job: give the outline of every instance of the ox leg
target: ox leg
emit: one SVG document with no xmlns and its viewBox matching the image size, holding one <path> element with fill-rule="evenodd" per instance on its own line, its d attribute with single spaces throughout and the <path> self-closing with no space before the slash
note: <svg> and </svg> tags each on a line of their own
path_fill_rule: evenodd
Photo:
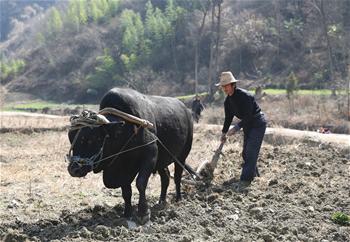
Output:
<svg viewBox="0 0 350 242">
<path fill-rule="evenodd" d="M 148 208 L 148 205 L 146 197 L 146 189 L 149 177 L 150 177 L 151 172 L 141 172 L 143 173 L 139 173 L 139 174 L 136 181 L 136 186 L 139 192 L 139 199 L 137 216 L 140 224 L 144 224 L 149 221 L 150 217 L 150 212 Z"/>
<path fill-rule="evenodd" d="M 182 165 L 181 167 L 176 161 L 175 163 L 175 169 L 174 178 L 176 190 L 176 201 L 180 201 L 182 199 L 181 194 L 181 179 L 183 171 Z"/>
<path fill-rule="evenodd" d="M 169 185 L 169 181 L 170 173 L 168 168 L 167 167 L 163 169 L 159 169 L 158 172 L 160 176 L 161 180 L 161 192 L 159 202 L 159 204 L 162 204 L 166 202 L 166 200 L 167 190 Z"/>
<path fill-rule="evenodd" d="M 148 208 L 148 204 L 146 198 L 146 188 L 150 177 L 155 167 L 157 160 L 158 150 L 156 145 L 150 147 L 147 151 L 147 155 L 146 159 L 143 160 L 136 180 L 136 186 L 139 192 L 139 199 L 137 216 L 140 224 L 144 224 L 150 220 L 150 211 Z"/>
<path fill-rule="evenodd" d="M 132 216 L 132 206 L 131 202 L 132 192 L 131 184 L 129 184 L 121 187 L 122 191 L 122 196 L 124 200 L 125 204 L 124 211 L 124 217 L 129 218 Z"/>
</svg>

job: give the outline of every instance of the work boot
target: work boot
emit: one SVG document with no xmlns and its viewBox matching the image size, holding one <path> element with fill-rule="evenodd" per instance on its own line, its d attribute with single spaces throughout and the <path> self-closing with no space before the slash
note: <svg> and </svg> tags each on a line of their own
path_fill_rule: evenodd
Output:
<svg viewBox="0 0 350 242">
<path fill-rule="evenodd" d="M 238 183 L 239 180 L 236 178 L 231 178 L 228 180 L 223 182 L 223 185 L 226 186 L 231 186 L 237 183 Z"/>
<path fill-rule="evenodd" d="M 234 186 L 232 187 L 235 192 L 241 192 L 246 191 L 249 186 L 250 186 L 251 182 L 252 181 L 240 181 L 238 182 L 232 185 Z"/>
</svg>

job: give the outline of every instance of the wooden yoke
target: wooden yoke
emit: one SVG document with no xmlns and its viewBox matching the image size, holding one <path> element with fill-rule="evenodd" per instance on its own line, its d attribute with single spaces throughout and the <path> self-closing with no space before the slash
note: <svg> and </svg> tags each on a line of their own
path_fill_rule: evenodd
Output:
<svg viewBox="0 0 350 242">
<path fill-rule="evenodd" d="M 114 108 L 107 107 L 99 111 L 100 112 L 98 113 L 103 115 L 108 114 L 115 115 L 123 119 L 132 123 L 140 125 L 145 128 L 153 128 L 154 126 L 150 121 L 143 119 L 140 118 L 135 116 L 121 111 Z"/>
</svg>

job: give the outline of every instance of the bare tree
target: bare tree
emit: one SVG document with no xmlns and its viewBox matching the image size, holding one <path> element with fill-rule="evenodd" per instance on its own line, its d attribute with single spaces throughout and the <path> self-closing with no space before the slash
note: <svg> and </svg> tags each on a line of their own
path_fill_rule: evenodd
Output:
<svg viewBox="0 0 350 242">
<path fill-rule="evenodd" d="M 198 91 L 198 77 L 199 53 L 199 49 L 200 43 L 202 39 L 203 33 L 204 28 L 207 15 L 209 10 L 210 4 L 210 0 L 209 0 L 204 4 L 206 5 L 201 4 L 201 8 L 203 13 L 203 17 L 202 18 L 200 27 L 198 33 L 198 35 L 195 41 L 195 92 L 197 95 Z"/>
<path fill-rule="evenodd" d="M 218 55 L 220 35 L 220 30 L 221 16 L 220 18 L 221 12 L 221 5 L 223 1 L 224 0 L 212 0 L 211 7 L 211 28 L 210 51 L 209 68 L 208 75 L 208 79 L 209 99 L 211 99 L 212 98 L 214 93 L 213 90 L 213 82 L 212 80 L 214 76 L 216 76 L 218 70 L 217 65 L 218 67 Z M 218 8 L 218 13 L 216 16 L 216 8 Z"/>
<path fill-rule="evenodd" d="M 347 118 L 349 122 L 350 120 L 350 1 L 344 1 L 342 6 L 343 10 L 343 25 L 345 36 L 343 45 L 343 49 L 345 53 L 347 52 L 346 64 L 347 66 L 346 70 L 345 83 L 345 88 L 347 92 Z"/>
<path fill-rule="evenodd" d="M 219 54 L 220 37 L 221 27 L 221 5 L 223 1 L 224 0 L 220 0 L 218 1 L 217 2 L 218 9 L 217 20 L 217 24 L 216 31 L 217 35 L 216 36 L 215 51 L 216 55 L 215 56 L 215 73 L 218 74 L 219 68 L 218 64 Z"/>
<path fill-rule="evenodd" d="M 332 91 L 332 95 L 335 95 L 335 91 L 336 89 L 334 83 L 334 66 L 333 55 L 333 51 L 330 39 L 328 32 L 328 27 L 327 20 L 325 12 L 324 4 L 324 0 L 315 0 L 311 1 L 312 6 L 317 10 L 318 14 L 319 13 L 323 31 L 327 46 L 328 58 L 328 62 L 330 74 L 330 80 Z"/>
<path fill-rule="evenodd" d="M 210 98 L 213 94 L 212 87 L 212 79 L 213 73 L 212 75 L 213 68 L 213 64 L 214 46 L 214 42 L 215 38 L 214 34 L 215 28 L 215 17 L 214 19 L 215 13 L 215 9 L 214 0 L 211 4 L 211 33 L 210 38 L 210 51 L 208 77 L 208 86 L 209 96 Z"/>
</svg>

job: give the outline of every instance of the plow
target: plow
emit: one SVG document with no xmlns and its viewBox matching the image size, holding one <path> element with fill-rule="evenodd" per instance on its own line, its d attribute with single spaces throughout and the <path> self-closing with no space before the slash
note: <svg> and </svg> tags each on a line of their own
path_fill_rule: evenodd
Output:
<svg viewBox="0 0 350 242">
<path fill-rule="evenodd" d="M 220 158 L 220 156 L 225 156 L 222 152 L 223 147 L 225 143 L 226 142 L 221 142 L 218 148 L 215 150 L 213 155 L 210 161 L 209 160 L 205 160 L 201 162 L 199 166 L 197 168 L 194 176 L 184 176 L 182 180 L 183 185 L 184 184 L 195 185 L 209 185 L 212 181 L 214 177 L 214 172 L 218 164 L 218 162 Z"/>
</svg>

